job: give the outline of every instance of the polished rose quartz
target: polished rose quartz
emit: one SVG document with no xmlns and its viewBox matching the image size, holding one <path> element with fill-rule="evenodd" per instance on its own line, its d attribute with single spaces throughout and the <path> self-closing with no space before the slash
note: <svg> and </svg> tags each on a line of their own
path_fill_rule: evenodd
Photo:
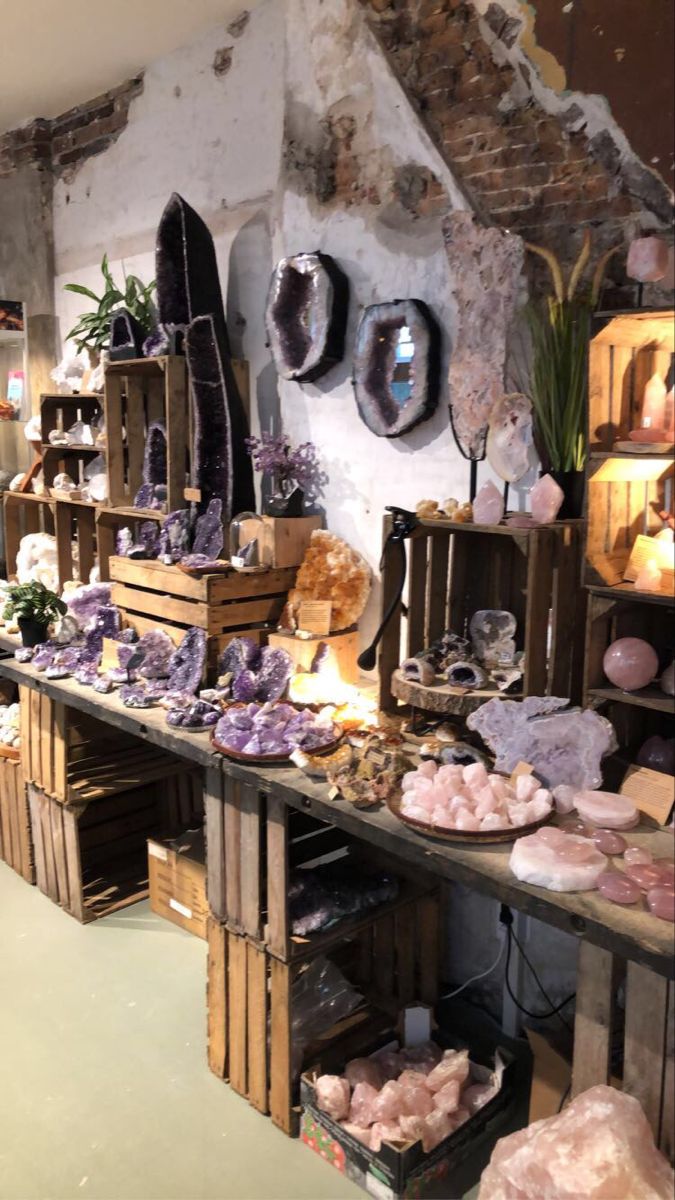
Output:
<svg viewBox="0 0 675 1200">
<path fill-rule="evenodd" d="M 675 890 L 668 887 L 661 886 L 650 888 L 647 894 L 647 903 L 652 914 L 661 919 L 671 922 L 675 922 Z"/>
<path fill-rule="evenodd" d="M 629 846 L 625 849 L 624 856 L 625 865 L 644 865 L 653 863 L 653 855 L 648 849 L 635 846 Z"/>
<path fill-rule="evenodd" d="M 668 864 L 662 867 L 658 861 L 650 864 L 627 864 L 625 868 L 626 874 L 637 883 L 639 887 L 646 891 L 650 888 L 668 883 L 673 878 L 668 869 Z"/>
<path fill-rule="evenodd" d="M 617 904 L 635 904 L 641 897 L 641 890 L 636 882 L 624 874 L 617 872 L 605 872 L 598 881 L 598 890 L 603 897 Z"/>
<path fill-rule="evenodd" d="M 625 852 L 627 844 L 624 838 L 619 834 L 612 830 L 602 829 L 598 829 L 592 839 L 596 847 L 603 853 L 609 855 L 619 855 Z"/>
<path fill-rule="evenodd" d="M 615 641 L 608 647 L 603 659 L 603 668 L 607 677 L 616 687 L 629 691 L 637 690 L 649 684 L 657 674 L 659 666 L 658 656 L 652 646 L 642 638 L 626 637 Z"/>
</svg>

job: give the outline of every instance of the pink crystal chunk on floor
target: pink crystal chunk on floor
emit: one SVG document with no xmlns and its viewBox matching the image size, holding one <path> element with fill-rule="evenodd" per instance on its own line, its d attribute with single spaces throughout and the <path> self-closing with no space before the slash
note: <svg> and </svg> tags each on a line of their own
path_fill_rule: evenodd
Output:
<svg viewBox="0 0 675 1200">
<path fill-rule="evenodd" d="M 502 494 L 492 482 L 488 481 L 481 486 L 473 502 L 473 519 L 476 524 L 495 525 L 501 521 L 504 513 L 504 502 Z"/>
<path fill-rule="evenodd" d="M 635 846 L 628 846 L 624 852 L 624 862 L 628 865 L 646 865 L 653 863 L 653 855 L 648 849 Z"/>
<path fill-rule="evenodd" d="M 598 881 L 598 890 L 603 897 L 615 903 L 628 905 L 636 903 L 641 897 L 641 890 L 636 882 L 624 874 L 617 872 L 605 872 Z"/>
<path fill-rule="evenodd" d="M 594 834 L 592 839 L 598 850 L 607 855 L 620 855 L 626 851 L 627 844 L 624 838 L 619 834 L 611 830 L 605 829 L 598 829 Z"/>
<path fill-rule="evenodd" d="M 666 1159 L 656 1148 L 650 1127 L 638 1100 L 606 1085 L 597 1085 L 578 1096 L 559 1114 L 536 1122 L 498 1141 L 481 1180 L 479 1200 L 595 1200 L 673 1200 L 673 1173 Z"/>
<path fill-rule="evenodd" d="M 556 518 L 564 500 L 564 494 L 562 490 L 550 474 L 546 474 L 535 483 L 530 492 L 530 505 L 533 520 L 538 524 L 553 522 Z"/>
<path fill-rule="evenodd" d="M 675 922 L 675 891 L 667 887 L 658 886 L 649 889 L 647 896 L 647 903 L 652 914 L 660 919 L 673 923 Z"/>
<path fill-rule="evenodd" d="M 627 257 L 626 272 L 630 278 L 643 282 L 656 282 L 663 279 L 668 270 L 669 262 L 669 247 L 662 239 L 654 236 L 635 238 L 630 245 Z"/>
<path fill-rule="evenodd" d="M 643 639 L 634 637 L 625 637 L 616 640 L 606 650 L 603 660 L 603 669 L 610 682 L 625 691 L 635 691 L 647 686 L 655 677 L 658 671 L 659 663 L 658 657 L 652 646 Z"/>
</svg>

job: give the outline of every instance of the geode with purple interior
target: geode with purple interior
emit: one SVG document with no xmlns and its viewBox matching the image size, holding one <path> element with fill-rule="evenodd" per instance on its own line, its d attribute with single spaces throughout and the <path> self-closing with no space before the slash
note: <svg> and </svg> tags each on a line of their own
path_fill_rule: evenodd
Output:
<svg viewBox="0 0 675 1200">
<path fill-rule="evenodd" d="M 149 424 L 146 439 L 142 475 L 142 484 L 134 500 L 134 508 L 152 508 L 161 507 L 162 501 L 157 493 L 157 489 L 164 489 L 163 499 L 166 500 L 167 470 L 167 448 L 166 429 L 164 423 L 159 421 L 154 421 Z"/>
<path fill-rule="evenodd" d="M 206 653 L 206 634 L 204 630 L 196 627 L 191 627 L 185 634 L 180 644 L 169 659 L 169 678 L 168 689 L 172 691 L 189 691 L 195 694 L 202 678 Z"/>
<path fill-rule="evenodd" d="M 279 375 L 284 379 L 309 382 L 318 379 L 343 358 L 349 299 L 349 279 L 331 256 L 316 252 L 299 254 L 281 259 L 277 264 L 271 278 L 265 313 L 265 324 L 271 351 Z"/>
<path fill-rule="evenodd" d="M 143 483 L 139 489 L 134 500 L 134 508 L 141 510 L 163 511 L 166 507 L 168 493 L 166 485 Z"/>
<path fill-rule="evenodd" d="M 194 536 L 191 553 L 188 558 L 194 560 L 196 556 L 200 556 L 208 562 L 218 560 L 222 554 L 224 543 L 222 504 L 222 499 L 215 497 L 209 503 L 206 509 L 196 520 Z"/>
<path fill-rule="evenodd" d="M 365 308 L 357 330 L 354 357 L 354 390 L 359 414 L 370 430 L 378 436 L 390 438 L 398 437 L 432 415 L 438 403 L 440 380 L 440 329 L 428 306 L 422 300 L 408 299 L 373 305 Z"/>
<path fill-rule="evenodd" d="M 293 669 L 292 659 L 286 651 L 280 648 L 263 647 L 257 677 L 255 698 L 260 701 L 267 702 L 279 700 L 285 691 Z"/>
<path fill-rule="evenodd" d="M 190 544 L 190 512 L 186 509 L 180 509 L 169 513 L 162 524 L 158 542 L 158 558 L 169 565 L 178 562 L 189 552 Z"/>
<path fill-rule="evenodd" d="M 451 664 L 447 671 L 447 681 L 450 686 L 465 688 L 469 690 L 476 690 L 484 687 L 487 681 L 487 675 L 477 664 L 467 661 L 461 661 Z"/>
<path fill-rule="evenodd" d="M 168 678 L 170 669 L 170 662 L 176 648 L 170 637 L 162 629 L 153 629 L 143 634 L 134 648 L 134 653 L 143 654 L 143 660 L 139 668 L 139 674 L 146 679 L 159 678 Z"/>
<path fill-rule="evenodd" d="M 111 604 L 111 583 L 96 583 L 81 585 L 64 597 L 70 611 L 76 618 L 81 628 L 87 629 L 90 622 L 95 621 L 100 606 L 107 606 Z"/>
<path fill-rule="evenodd" d="M 260 661 L 260 646 L 253 639 L 246 637 L 235 637 L 230 641 L 221 654 L 218 665 L 218 675 L 231 675 L 245 668 L 255 668 Z"/>
<path fill-rule="evenodd" d="M 140 323 L 127 308 L 118 308 L 113 311 L 110 320 L 109 355 L 109 361 L 114 362 L 140 358 L 142 354 L 142 349 L 145 331 Z"/>
</svg>

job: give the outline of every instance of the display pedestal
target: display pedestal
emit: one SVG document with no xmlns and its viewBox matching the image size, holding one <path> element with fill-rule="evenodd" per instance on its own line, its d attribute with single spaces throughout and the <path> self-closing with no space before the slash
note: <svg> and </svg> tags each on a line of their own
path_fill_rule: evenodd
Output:
<svg viewBox="0 0 675 1200">
<path fill-rule="evenodd" d="M 263 551 L 265 564 L 275 568 L 282 568 L 299 566 L 309 545 L 312 533 L 322 525 L 322 518 L 318 516 L 292 517 L 278 517 L 263 515 L 263 520 L 265 527 L 265 541 Z"/>
<path fill-rule="evenodd" d="M 328 665 L 329 669 L 338 668 L 341 679 L 346 683 L 357 684 L 359 680 L 359 671 L 357 661 L 359 650 L 359 640 L 358 631 L 354 629 L 324 636 L 314 635 L 308 638 L 300 638 L 286 632 L 277 632 L 268 634 L 268 644 L 272 647 L 283 649 L 290 656 L 297 671 L 310 671 L 313 660 L 320 644 L 324 642 L 329 648 Z"/>
</svg>

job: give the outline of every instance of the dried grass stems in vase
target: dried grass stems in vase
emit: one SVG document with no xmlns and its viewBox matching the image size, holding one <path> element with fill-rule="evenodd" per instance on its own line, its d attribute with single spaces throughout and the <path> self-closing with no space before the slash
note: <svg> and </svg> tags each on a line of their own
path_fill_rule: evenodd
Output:
<svg viewBox="0 0 675 1200">
<path fill-rule="evenodd" d="M 312 505 L 323 496 L 328 477 L 321 467 L 316 448 L 312 442 L 305 442 L 293 448 L 287 434 L 274 435 L 264 432 L 260 438 L 247 437 L 246 444 L 256 470 L 260 471 L 269 485 L 270 494 L 264 504 L 265 511 L 272 516 L 302 517 L 305 504 Z"/>
<path fill-rule="evenodd" d="M 580 516 L 583 496 L 583 471 L 587 454 L 585 407 L 586 395 L 586 367 L 591 315 L 597 306 L 607 264 L 619 247 L 608 250 L 597 262 L 589 288 L 582 289 L 582 279 L 591 258 L 591 235 L 586 229 L 580 253 L 565 284 L 561 263 L 553 251 L 527 242 L 528 250 L 544 259 L 550 271 L 554 291 L 541 302 L 532 302 L 526 311 L 531 343 L 528 392 L 533 406 L 536 444 L 544 469 L 550 472 L 562 488 L 566 498 L 560 516 Z"/>
</svg>

